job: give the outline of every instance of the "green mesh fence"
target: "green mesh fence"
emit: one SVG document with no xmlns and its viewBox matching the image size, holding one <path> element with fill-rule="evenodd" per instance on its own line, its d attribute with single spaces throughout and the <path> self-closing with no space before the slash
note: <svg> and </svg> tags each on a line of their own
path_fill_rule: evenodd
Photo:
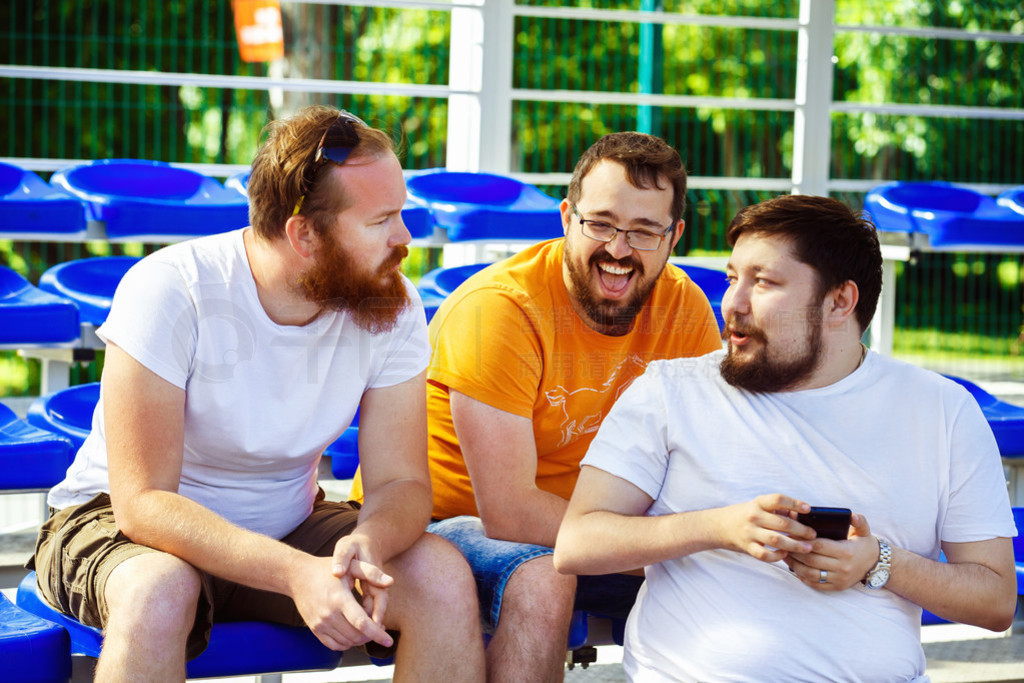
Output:
<svg viewBox="0 0 1024 683">
<path fill-rule="evenodd" d="M 447 85 L 451 37 L 449 11 L 283 3 L 286 61 L 274 67 L 240 61 L 229 2 L 217 0 L 37 0 L 0 6 L 0 60 L 13 65 L 442 85 Z M 146 85 L 0 78 L 0 155 L 14 158 L 87 159 L 122 157 L 196 163 L 249 164 L 256 149 L 260 129 L 274 115 L 306 104 L 325 103 L 350 109 L 403 141 L 407 169 L 445 166 L 449 106 L 444 98 L 285 92 L 191 85 Z M 792 30 L 522 16 L 514 18 L 514 42 L 509 64 L 514 88 L 791 100 L 795 95 L 797 34 Z M 837 0 L 833 100 L 846 103 L 955 105 L 1018 110 L 1024 108 L 1024 43 L 929 37 L 927 29 L 1023 32 L 1024 6 L 1017 0 Z M 791 176 L 795 114 L 789 111 L 512 100 L 512 139 L 484 141 L 489 145 L 511 145 L 512 172 L 568 173 L 583 150 L 606 132 L 637 128 L 662 136 L 679 149 L 691 174 L 706 178 L 783 179 Z M 1020 254 L 922 254 L 897 268 L 896 352 L 921 359 L 991 367 L 1023 380 L 1024 269 Z M 836 180 L 893 179 L 1012 185 L 1023 183 L 1024 120 L 875 112 L 834 112 L 832 118 L 830 177 Z M 520 0 L 520 5 L 795 20 L 800 1 L 766 2 L 760 0 Z M 739 207 L 771 197 L 773 191 L 702 189 L 690 190 L 679 254 L 726 254 L 725 228 Z M 0 259 L 34 280 L 49 265 L 91 254 L 147 253 L 157 245 L 0 243 Z M 37 389 L 34 367 L 4 353 L 0 358 L 0 393 L 31 393 Z M 438 250 L 416 249 L 406 271 L 414 276 L 441 263 Z M 922 28 L 914 36 L 849 29 L 865 26 Z M 94 379 L 95 365 L 77 369 L 73 381 Z M 836 193 L 857 208 L 864 192 Z M 564 196 L 564 186 L 541 188 L 554 196 Z"/>
</svg>

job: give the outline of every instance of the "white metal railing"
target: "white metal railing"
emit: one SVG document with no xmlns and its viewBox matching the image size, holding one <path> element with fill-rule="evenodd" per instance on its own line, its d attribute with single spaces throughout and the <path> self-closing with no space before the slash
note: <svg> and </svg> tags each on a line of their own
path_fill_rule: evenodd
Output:
<svg viewBox="0 0 1024 683">
<path fill-rule="evenodd" d="M 418 97 L 445 98 L 460 91 L 447 86 L 385 83 L 379 82 L 299 78 L 283 78 L 153 71 L 98 69 L 75 67 L 39 67 L 15 65 L 0 65 L 0 77 L 61 81 L 163 86 L 189 86 L 250 90 L 276 90 L 344 94 L 392 95 Z"/>
</svg>

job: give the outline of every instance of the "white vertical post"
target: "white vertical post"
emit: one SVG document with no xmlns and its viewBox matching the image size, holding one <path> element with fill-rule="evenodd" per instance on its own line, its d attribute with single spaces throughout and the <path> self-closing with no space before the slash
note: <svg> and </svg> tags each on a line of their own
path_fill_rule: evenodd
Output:
<svg viewBox="0 0 1024 683">
<path fill-rule="evenodd" d="M 833 80 L 833 49 L 835 4 L 834 0 L 801 0 L 798 37 L 798 60 L 795 105 L 793 168 L 793 193 L 828 196 L 831 131 L 830 110 Z"/>
<path fill-rule="evenodd" d="M 456 7 L 451 10 L 451 32 L 449 74 L 449 84 L 452 89 L 466 92 L 449 97 L 448 116 L 447 169 L 463 171 L 484 171 L 506 175 L 511 169 L 511 117 L 512 61 L 514 29 L 514 0 L 468 0 L 480 7 Z"/>
<path fill-rule="evenodd" d="M 512 87 L 515 20 L 515 0 L 484 0 L 483 81 L 486 85 L 481 94 L 480 149 L 480 170 L 498 174 L 507 174 L 511 172 L 512 146 Z"/>
<path fill-rule="evenodd" d="M 451 171 L 482 171 L 507 175 L 511 170 L 511 144 L 512 61 L 514 28 L 514 0 L 468 0 L 480 7 L 452 7 L 449 73 L 449 85 L 454 90 L 465 91 L 449 97 L 446 166 Z M 478 262 L 486 258 L 484 244 L 446 244 L 443 253 L 444 266 Z"/>
<path fill-rule="evenodd" d="M 59 358 L 41 358 L 41 374 L 40 391 L 41 395 L 46 395 L 61 390 L 69 388 L 70 384 L 70 362 Z"/>
<path fill-rule="evenodd" d="M 883 269 L 882 287 L 878 303 L 869 330 L 869 345 L 874 351 L 891 357 L 893 349 L 893 345 L 895 310 L 895 282 L 896 274 L 895 261 L 891 258 L 883 258 Z M 883 249 L 883 257 L 885 256 L 885 249 Z"/>
<path fill-rule="evenodd" d="M 446 169 L 454 171 L 477 171 L 480 167 L 481 96 L 483 76 L 484 19 L 482 9 L 466 7 L 456 7 L 451 10 L 449 75 L 449 86 L 454 90 L 464 91 L 465 94 L 454 94 L 449 97 L 446 157 Z M 481 5 L 484 0 L 475 0 Z"/>
</svg>

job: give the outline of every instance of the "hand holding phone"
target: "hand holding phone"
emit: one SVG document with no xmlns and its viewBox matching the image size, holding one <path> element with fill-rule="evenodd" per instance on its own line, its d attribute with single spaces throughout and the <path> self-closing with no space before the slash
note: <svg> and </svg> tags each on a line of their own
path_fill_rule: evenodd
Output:
<svg viewBox="0 0 1024 683">
<path fill-rule="evenodd" d="M 851 510 L 847 508 L 825 507 L 811 507 L 809 513 L 800 513 L 797 517 L 798 522 L 815 529 L 819 538 L 827 538 L 833 540 L 847 540 L 851 519 Z"/>
</svg>

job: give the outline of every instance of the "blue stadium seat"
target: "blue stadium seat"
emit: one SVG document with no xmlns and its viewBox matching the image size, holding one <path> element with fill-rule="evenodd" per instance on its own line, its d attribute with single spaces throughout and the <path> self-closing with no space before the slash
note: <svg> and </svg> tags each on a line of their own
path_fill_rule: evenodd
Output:
<svg viewBox="0 0 1024 683">
<path fill-rule="evenodd" d="M 247 188 L 251 171 L 251 169 L 239 172 L 227 178 L 224 184 L 225 188 L 235 190 L 248 200 L 248 193 Z"/>
<path fill-rule="evenodd" d="M 73 459 L 74 452 L 69 440 L 52 432 L 40 429 L 22 420 L 6 405 L 0 404 L 0 490 L 13 491 L 47 489 L 64 479 L 66 471 Z"/>
<path fill-rule="evenodd" d="M 324 455 L 330 457 L 332 474 L 336 479 L 345 480 L 353 478 L 359 463 L 358 452 L 358 437 L 359 413 L 358 408 L 350 426 L 331 444 L 324 450 Z"/>
<path fill-rule="evenodd" d="M 1024 184 L 1010 189 L 1000 194 L 997 198 L 997 204 L 1024 216 Z"/>
<path fill-rule="evenodd" d="M 428 292 L 422 292 L 421 290 L 420 295 L 424 309 L 427 323 L 429 324 L 439 308 L 444 301 L 444 297 Z"/>
<path fill-rule="evenodd" d="M 202 655 L 187 664 L 187 677 L 194 678 L 224 677 L 295 671 L 332 670 L 341 664 L 342 653 L 333 651 L 321 644 L 308 628 L 287 626 L 261 621 L 214 623 L 208 648 Z M 17 604 L 21 609 L 63 627 L 70 636 L 72 655 L 98 656 L 102 645 L 102 630 L 88 627 L 50 607 L 38 591 L 35 572 L 30 572 L 20 583 L 17 593 Z"/>
<path fill-rule="evenodd" d="M 53 683 L 70 680 L 71 675 L 70 640 L 65 628 L 27 612 L 9 601 L 7 597 L 0 593 L 0 679 L 9 683 Z"/>
<path fill-rule="evenodd" d="M 488 263 L 482 263 L 444 268 L 437 268 L 424 274 L 417 285 L 417 289 L 422 299 L 427 321 L 429 323 L 446 297 L 469 277 L 489 265 Z"/>
<path fill-rule="evenodd" d="M 468 278 L 491 264 L 487 263 L 479 263 L 445 268 L 441 267 L 429 271 L 422 276 L 417 286 L 418 291 L 423 295 L 430 295 L 444 299 Z"/>
<path fill-rule="evenodd" d="M 85 206 L 81 200 L 65 191 L 47 184 L 35 173 L 10 164 L 0 162 L 0 233 L 35 233 L 84 237 L 87 228 Z"/>
<path fill-rule="evenodd" d="M 402 218 L 403 222 L 410 233 L 413 239 L 426 239 L 433 236 L 435 224 L 432 212 L 426 207 L 407 201 L 402 210 Z"/>
<path fill-rule="evenodd" d="M 724 329 L 724 321 L 721 311 L 722 298 L 729 285 L 725 272 L 713 269 L 698 266 L 677 264 L 706 295 L 711 305 L 720 329 Z"/>
<path fill-rule="evenodd" d="M 40 345 L 69 344 L 77 340 L 80 334 L 79 314 L 75 304 L 66 299 L 35 287 L 19 274 L 6 266 L 0 266 L 0 346 L 18 347 Z"/>
<path fill-rule="evenodd" d="M 1017 406 L 1001 400 L 990 394 L 980 387 L 965 379 L 953 376 L 946 376 L 950 379 L 965 387 L 977 401 L 995 436 L 1001 456 L 1005 458 L 1024 458 L 1024 407 Z"/>
<path fill-rule="evenodd" d="M 486 173 L 450 172 L 443 169 L 432 169 L 424 172 L 411 174 L 407 177 L 407 185 L 411 201 L 429 208 L 437 225 L 445 229 L 450 241 L 536 241 L 563 236 L 558 200 L 543 193 L 533 186 L 508 177 Z"/>
<path fill-rule="evenodd" d="M 27 422 L 38 428 L 64 437 L 70 441 L 73 447 L 73 453 L 77 453 L 91 430 L 93 413 L 98 402 L 100 390 L 100 382 L 93 382 L 67 388 L 35 399 L 30 405 L 26 415 Z"/>
<path fill-rule="evenodd" d="M 870 213 L 877 228 L 881 231 L 927 234 L 931 246 L 943 248 L 962 248 L 1024 245 L 1024 215 L 986 195 L 948 182 L 892 182 L 873 188 L 865 198 L 865 209 Z"/>
<path fill-rule="evenodd" d="M 1014 558 L 1015 558 L 1018 593 L 1019 598 L 1024 598 L 1024 507 L 1013 507 L 1014 518 L 1018 534 L 1013 540 Z"/>
<path fill-rule="evenodd" d="M 567 649 L 574 650 L 586 645 L 588 637 L 588 617 L 585 611 L 578 610 L 573 612 L 569 632 Z"/>
<path fill-rule="evenodd" d="M 214 234 L 246 226 L 248 222 L 248 203 L 237 191 L 227 189 L 216 180 L 191 170 L 174 167 L 165 162 L 130 159 L 106 159 L 81 164 L 57 171 L 50 179 L 51 185 L 61 188 L 86 201 L 88 219 L 104 222 L 107 238 L 163 239 Z"/>
<path fill-rule="evenodd" d="M 78 307 L 82 322 L 98 326 L 104 322 L 109 313 L 113 296 L 118 284 L 128 270 L 141 259 L 136 257 L 120 256 L 112 257 L 90 257 L 62 263 L 52 267 L 45 271 L 40 278 L 39 285 L 40 289 L 71 299 Z"/>
</svg>

